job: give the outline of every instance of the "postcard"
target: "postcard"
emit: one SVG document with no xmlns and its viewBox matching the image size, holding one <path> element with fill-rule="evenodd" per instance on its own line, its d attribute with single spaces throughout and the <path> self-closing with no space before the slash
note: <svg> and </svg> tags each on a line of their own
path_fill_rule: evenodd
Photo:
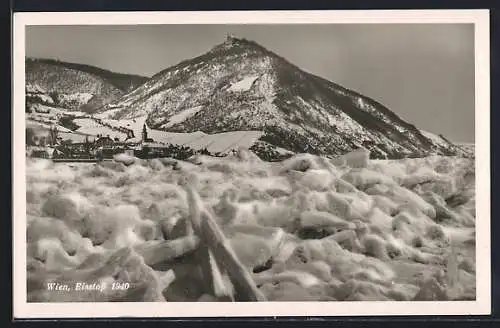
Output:
<svg viewBox="0 0 500 328">
<path fill-rule="evenodd" d="M 449 315 L 487 314 L 491 313 L 489 83 L 489 12 L 485 10 L 356 10 L 344 11 L 124 12 L 15 13 L 13 52 L 13 236 L 14 318 L 306 316 Z"/>
</svg>

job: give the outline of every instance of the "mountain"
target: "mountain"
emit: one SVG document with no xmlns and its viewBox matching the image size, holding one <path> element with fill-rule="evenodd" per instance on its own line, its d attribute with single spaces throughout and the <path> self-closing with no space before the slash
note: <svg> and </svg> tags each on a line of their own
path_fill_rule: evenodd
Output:
<svg viewBox="0 0 500 328">
<path fill-rule="evenodd" d="M 148 78 L 140 76 L 115 73 L 110 71 L 88 65 L 63 62 L 50 59 L 41 59 L 27 58 L 25 62 L 26 64 L 26 90 L 27 100 L 33 102 L 39 101 L 44 104 L 56 106 L 72 110 L 79 110 L 91 112 L 107 103 L 115 100 L 134 89 L 146 81 Z"/>
<path fill-rule="evenodd" d="M 252 41 L 228 36 L 226 41 L 200 56 L 180 63 L 156 74 L 148 81 L 119 99 L 104 106 L 96 111 L 100 117 L 119 120 L 145 117 L 149 127 L 172 132 L 187 132 L 202 131 L 206 133 L 216 133 L 239 130 L 263 130 L 262 142 L 295 152 L 306 152 L 318 154 L 340 154 L 362 147 L 369 148 L 375 158 L 393 158 L 411 156 L 422 156 L 432 153 L 446 155 L 463 155 L 464 151 L 441 137 L 425 135 L 413 125 L 408 123 L 384 106 L 376 101 L 325 79 L 306 72 L 274 53 Z"/>
</svg>

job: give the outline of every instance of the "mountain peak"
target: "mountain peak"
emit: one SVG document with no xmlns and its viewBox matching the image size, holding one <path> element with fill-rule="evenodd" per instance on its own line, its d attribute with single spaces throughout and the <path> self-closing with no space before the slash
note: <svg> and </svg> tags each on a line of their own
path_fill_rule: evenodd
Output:
<svg viewBox="0 0 500 328">
<path fill-rule="evenodd" d="M 234 34 L 228 33 L 224 42 L 219 44 L 212 48 L 211 52 L 219 52 L 224 51 L 241 49 L 259 51 L 267 52 L 269 51 L 256 42 L 242 37 L 237 36 Z"/>
<path fill-rule="evenodd" d="M 242 37 L 238 37 L 237 35 L 230 33 L 229 32 L 226 36 L 226 40 L 225 40 L 224 44 L 231 45 L 245 44 L 246 43 L 253 42 Z"/>
<path fill-rule="evenodd" d="M 226 36 L 226 42 L 232 42 L 237 41 L 240 39 L 237 36 L 231 33 L 228 33 Z"/>
<path fill-rule="evenodd" d="M 100 110 L 102 116 L 121 120 L 144 117 L 151 128 L 173 132 L 190 132 L 219 133 L 235 131 L 262 131 L 261 141 L 293 152 L 307 152 L 321 154 L 340 154 L 362 147 L 369 148 L 374 156 L 381 158 L 394 158 L 411 154 L 423 155 L 427 153 L 454 154 L 458 152 L 454 145 L 441 138 L 429 138 L 385 107 L 373 100 L 319 77 L 306 72 L 254 41 L 228 34 L 225 41 L 215 46 L 208 52 L 195 58 L 186 60 L 155 75 L 150 81 Z"/>
</svg>

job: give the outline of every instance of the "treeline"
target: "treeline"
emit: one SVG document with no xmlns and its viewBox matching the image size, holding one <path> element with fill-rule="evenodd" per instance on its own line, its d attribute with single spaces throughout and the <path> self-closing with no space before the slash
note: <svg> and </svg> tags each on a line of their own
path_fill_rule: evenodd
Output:
<svg viewBox="0 0 500 328">
<path fill-rule="evenodd" d="M 105 122 L 101 119 L 99 118 L 91 117 L 90 119 L 103 126 L 127 135 L 127 139 L 133 138 L 135 137 L 134 132 L 132 129 L 130 129 L 123 127 L 112 126 L 111 124 Z"/>
<path fill-rule="evenodd" d="M 59 120 L 59 124 L 64 127 L 72 131 L 74 131 L 81 127 L 80 126 L 73 122 L 74 118 L 73 116 L 62 116 Z"/>
<path fill-rule="evenodd" d="M 249 148 L 249 150 L 256 154 L 258 157 L 264 161 L 271 162 L 275 162 L 284 160 L 292 156 L 292 154 L 283 154 L 277 151 L 268 145 L 264 143 L 261 143 L 257 142 Z"/>
</svg>

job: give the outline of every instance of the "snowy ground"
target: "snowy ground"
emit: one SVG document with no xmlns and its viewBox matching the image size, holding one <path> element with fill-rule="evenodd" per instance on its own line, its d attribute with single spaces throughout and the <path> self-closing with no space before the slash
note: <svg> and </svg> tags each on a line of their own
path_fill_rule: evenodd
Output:
<svg viewBox="0 0 500 328">
<path fill-rule="evenodd" d="M 103 126 L 99 124 L 93 120 L 88 118 L 79 118 L 74 120 L 74 123 L 80 126 L 76 131 L 78 133 L 96 136 L 99 135 L 108 136 L 112 138 L 117 138 L 120 140 L 125 140 L 127 136 L 126 134 L 115 130 L 109 127 Z"/>
<path fill-rule="evenodd" d="M 269 301 L 342 300 L 447 300 L 475 298 L 475 179 L 473 160 L 439 157 L 393 161 L 368 161 L 361 155 L 334 160 L 308 155 L 298 155 L 280 163 L 264 163 L 250 153 L 243 151 L 236 156 L 223 158 L 198 157 L 191 162 L 176 162 L 167 159 L 139 160 L 121 155 L 118 162 L 104 162 L 100 164 L 66 164 L 27 158 L 27 221 L 28 301 L 58 302 L 71 301 L 177 301 L 215 300 L 203 288 L 205 280 L 200 273 L 200 264 L 190 252 L 196 248 L 196 239 L 184 236 L 188 207 L 185 186 L 193 186 L 203 202 L 202 209 L 211 214 L 221 227 L 238 257 L 252 274 L 254 282 Z M 48 291 L 46 285 L 51 280 L 74 288 L 74 281 L 108 285 L 104 292 L 71 290 L 60 292 Z M 113 290 L 109 287 L 115 281 L 129 282 L 132 287 L 127 291 Z"/>
<path fill-rule="evenodd" d="M 216 134 L 207 134 L 200 131 L 189 133 L 178 133 L 152 129 L 148 129 L 148 137 L 159 143 L 180 145 L 181 146 L 187 146 L 195 150 L 199 150 L 205 148 L 212 153 L 226 153 L 233 149 L 237 149 L 241 147 L 249 148 L 261 137 L 263 133 L 259 131 L 234 131 Z M 77 131 L 83 133 L 94 135 L 98 134 L 109 135 L 114 138 L 117 137 L 121 140 L 126 140 L 126 134 L 122 133 L 100 124 L 95 120 L 87 118 L 74 119 L 75 123 L 81 126 Z M 132 130 L 136 141 L 140 140 L 143 126 L 147 117 L 143 116 L 132 120 L 122 120 L 102 119 L 103 123 L 115 128 L 121 127 Z M 178 115 L 170 119 L 179 122 L 185 119 L 187 116 Z M 200 108 L 193 108 L 192 113 L 182 113 L 192 115 Z"/>
<path fill-rule="evenodd" d="M 178 123 L 180 123 L 184 121 L 188 118 L 194 115 L 204 107 L 202 106 L 195 106 L 197 107 L 190 108 L 183 111 L 178 114 L 174 115 L 170 117 L 168 123 L 162 125 L 162 128 L 168 128 Z"/>
<path fill-rule="evenodd" d="M 71 112 L 76 118 L 72 119 L 74 123 L 79 126 L 74 132 L 60 125 L 59 120 L 64 114 L 59 109 L 50 107 L 48 113 L 29 113 L 26 120 L 26 127 L 33 128 L 39 135 L 47 135 L 50 128 L 55 126 L 59 132 L 59 136 L 66 140 L 70 140 L 74 142 L 84 142 L 86 135 L 91 140 L 97 137 L 97 135 L 109 136 L 114 139 L 117 138 L 121 141 L 127 141 L 139 142 L 146 117 L 141 117 L 131 120 L 122 120 L 102 119 L 102 123 L 94 119 L 78 113 L 74 115 L 75 112 Z M 177 133 L 158 130 L 148 128 L 148 137 L 153 138 L 155 142 L 189 147 L 195 150 L 200 150 L 205 148 L 212 153 L 228 153 L 232 150 L 242 147 L 249 148 L 264 134 L 260 131 L 234 131 L 216 134 L 207 134 L 200 131 L 189 133 Z M 193 108 L 192 112 L 172 117 L 170 123 L 172 123 L 184 120 L 189 115 L 194 115 L 199 108 Z M 131 139 L 127 139 L 127 134 L 123 131 L 119 131 L 118 128 L 125 128 L 133 131 L 135 138 Z"/>
</svg>

